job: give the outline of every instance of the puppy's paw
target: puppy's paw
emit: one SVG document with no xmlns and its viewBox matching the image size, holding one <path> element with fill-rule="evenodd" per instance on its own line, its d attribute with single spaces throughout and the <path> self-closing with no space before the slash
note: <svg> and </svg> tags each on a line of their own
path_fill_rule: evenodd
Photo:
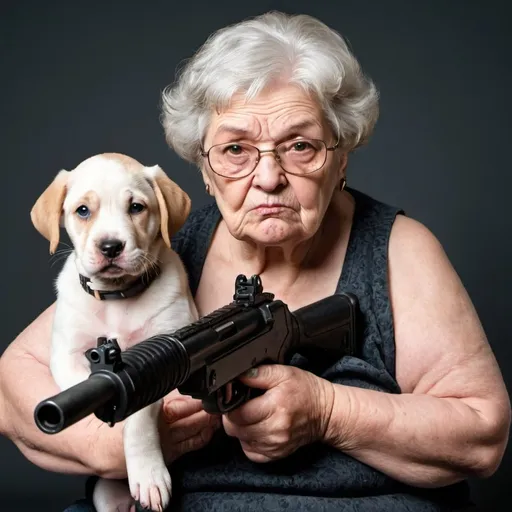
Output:
<svg viewBox="0 0 512 512">
<path fill-rule="evenodd" d="M 128 468 L 130 491 L 133 498 L 140 503 L 143 508 L 157 512 L 161 512 L 165 510 L 170 502 L 172 486 L 170 474 L 164 463 L 148 463 L 148 461 L 141 461 L 137 465 L 135 460 L 132 468 Z"/>
</svg>

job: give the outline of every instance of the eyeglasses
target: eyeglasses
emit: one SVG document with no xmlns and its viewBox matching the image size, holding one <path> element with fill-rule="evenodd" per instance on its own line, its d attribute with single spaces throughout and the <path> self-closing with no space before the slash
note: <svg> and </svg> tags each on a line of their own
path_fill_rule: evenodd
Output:
<svg viewBox="0 0 512 512">
<path fill-rule="evenodd" d="M 325 164 L 328 152 L 338 149 L 339 141 L 333 147 L 327 147 L 325 141 L 314 139 L 294 139 L 289 141 L 282 142 L 273 149 L 261 150 L 254 146 L 243 142 L 229 143 L 214 145 L 206 152 L 201 152 L 202 157 L 207 157 L 211 168 L 215 173 L 226 178 L 235 179 L 243 178 L 251 174 L 259 163 L 262 154 L 273 153 L 277 162 L 286 173 L 298 176 L 308 175 L 321 169 Z"/>
</svg>

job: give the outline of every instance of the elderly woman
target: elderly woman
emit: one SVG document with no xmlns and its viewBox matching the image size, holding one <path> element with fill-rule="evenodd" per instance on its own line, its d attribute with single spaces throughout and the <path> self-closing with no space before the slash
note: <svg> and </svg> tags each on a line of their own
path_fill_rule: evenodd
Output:
<svg viewBox="0 0 512 512">
<path fill-rule="evenodd" d="M 501 374 L 471 301 L 436 238 L 425 227 L 399 210 L 346 186 L 347 156 L 369 139 L 378 115 L 378 94 L 340 35 L 312 17 L 269 13 L 226 28 L 213 35 L 183 69 L 177 82 L 164 91 L 162 119 L 168 143 L 182 158 L 198 165 L 213 203 L 192 213 L 173 243 L 188 269 L 191 287 L 201 315 L 231 302 L 236 274 L 260 274 L 264 287 L 293 310 L 340 291 L 356 293 L 365 325 L 358 356 L 326 361 L 321 371 L 308 359 L 296 357 L 290 365 L 264 365 L 241 380 L 265 392 L 222 418 L 221 422 L 205 413 L 198 402 L 187 397 L 166 401 L 167 426 L 161 430 L 167 460 L 173 460 L 174 510 L 412 510 L 425 511 L 461 509 L 470 505 L 465 478 L 491 476 L 500 464 L 508 436 L 511 408 Z M 95 418 L 75 426 L 56 438 L 39 433 L 30 418 L 35 404 L 55 390 L 48 371 L 49 334 L 53 311 L 50 307 L 21 334 L 2 358 L 1 428 L 31 461 L 46 469 L 119 478 L 126 475 L 119 427 L 99 429 Z M 68 510 L 94 510 L 85 502 Z"/>
</svg>

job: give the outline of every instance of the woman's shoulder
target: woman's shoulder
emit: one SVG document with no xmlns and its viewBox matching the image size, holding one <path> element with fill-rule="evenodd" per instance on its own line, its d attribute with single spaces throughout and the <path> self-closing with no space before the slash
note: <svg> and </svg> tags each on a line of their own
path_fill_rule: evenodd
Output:
<svg viewBox="0 0 512 512">
<path fill-rule="evenodd" d="M 442 245 L 433 232 L 424 224 L 420 221 L 407 215 L 403 209 L 390 203 L 382 201 L 360 191 L 352 189 L 350 191 L 356 202 L 353 226 L 354 234 L 359 252 L 363 251 L 368 253 L 369 257 L 376 258 L 381 262 L 381 268 L 377 269 L 372 264 L 373 271 L 387 272 L 388 265 L 392 265 L 397 269 L 403 270 L 408 268 L 409 272 L 416 271 L 423 275 L 425 266 L 435 268 L 437 272 L 441 272 L 439 262 L 447 258 Z M 443 272 L 451 272 L 446 267 Z"/>
<path fill-rule="evenodd" d="M 396 216 L 399 214 L 405 215 L 405 211 L 400 207 L 389 202 L 378 199 L 374 196 L 357 189 L 347 187 L 347 191 L 355 199 L 355 216 L 358 221 L 365 224 L 368 227 L 373 227 L 380 224 L 386 224 L 393 223 Z"/>
<path fill-rule="evenodd" d="M 365 274 L 366 279 L 371 278 L 366 272 L 370 272 L 379 280 L 386 275 L 389 244 L 390 237 L 397 219 L 406 215 L 403 209 L 390 203 L 378 199 L 373 196 L 356 189 L 347 188 L 347 192 L 351 195 L 355 203 L 349 244 L 346 257 L 345 265 L 348 269 L 346 272 L 353 277 L 357 276 L 361 280 Z"/>
<path fill-rule="evenodd" d="M 404 209 L 389 202 L 377 199 L 373 196 L 355 189 L 350 189 L 350 193 L 355 198 L 356 210 L 355 220 L 366 228 L 386 227 L 389 235 L 387 247 L 389 251 L 389 257 L 410 259 L 414 263 L 418 262 L 418 254 L 433 255 L 436 259 L 444 249 L 434 234 L 427 226 L 417 219 L 407 216 Z"/>
</svg>

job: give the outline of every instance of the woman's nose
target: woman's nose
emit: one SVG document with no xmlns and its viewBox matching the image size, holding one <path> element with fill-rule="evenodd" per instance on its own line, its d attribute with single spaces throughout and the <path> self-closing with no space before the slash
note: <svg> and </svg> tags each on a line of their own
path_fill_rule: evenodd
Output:
<svg viewBox="0 0 512 512">
<path fill-rule="evenodd" d="M 287 182 L 286 173 L 279 164 L 274 153 L 270 152 L 261 154 L 260 159 L 255 169 L 254 174 L 253 185 L 257 186 L 266 191 L 272 191 L 280 186 L 284 186 Z"/>
</svg>

